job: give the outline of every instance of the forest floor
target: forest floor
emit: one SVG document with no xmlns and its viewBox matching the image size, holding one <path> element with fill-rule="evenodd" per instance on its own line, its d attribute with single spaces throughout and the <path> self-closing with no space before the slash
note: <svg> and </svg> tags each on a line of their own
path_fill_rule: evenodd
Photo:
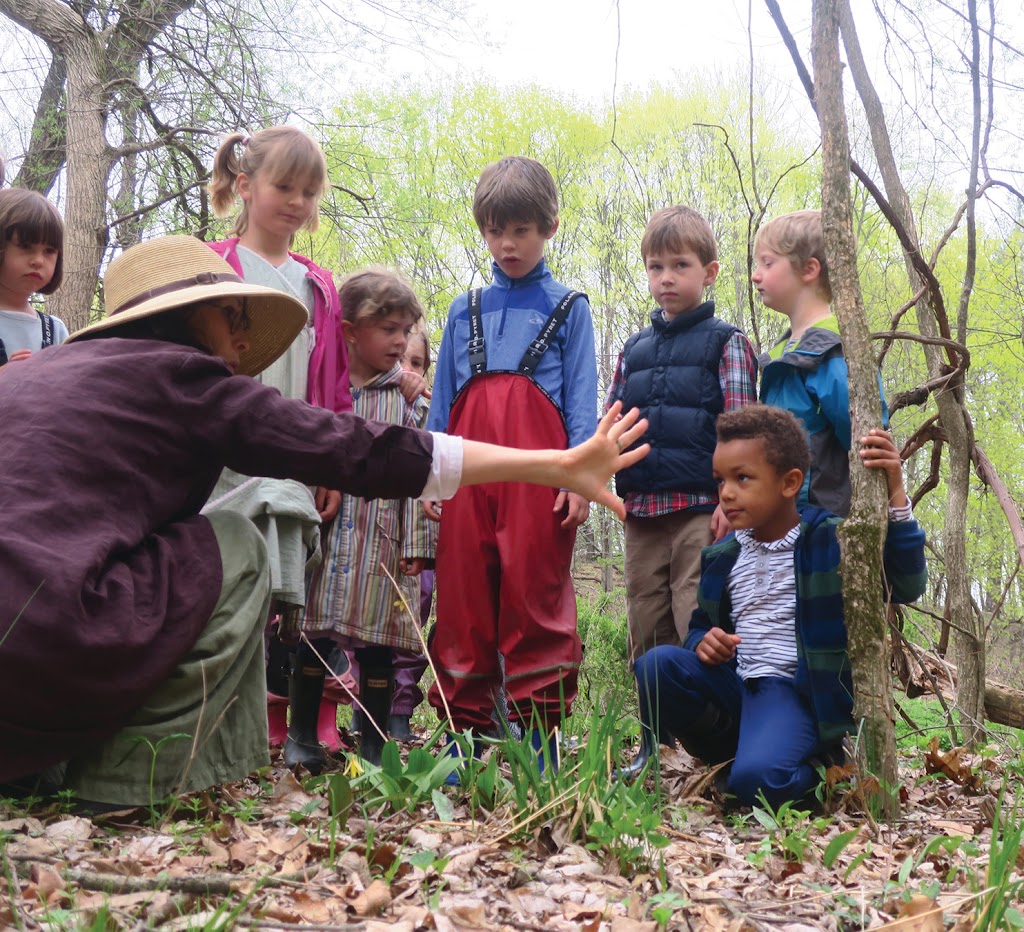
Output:
<svg viewBox="0 0 1024 932">
<path fill-rule="evenodd" d="M 956 750 L 936 702 L 900 697 L 898 817 L 886 821 L 866 813 L 872 783 L 849 769 L 833 768 L 813 805 L 731 809 L 714 783 L 715 773 L 679 750 L 662 750 L 659 770 L 637 785 L 620 784 L 610 776 L 615 762 L 630 759 L 636 739 L 635 704 L 624 670 L 621 608 L 613 598 L 581 610 L 580 629 L 587 647 L 577 702 L 558 775 L 541 777 L 527 745 L 506 741 L 472 768 L 463 786 L 441 786 L 451 764 L 423 745 L 436 721 L 427 709 L 413 720 L 424 737 L 362 773 L 352 757 L 338 756 L 326 776 L 294 776 L 274 753 L 272 766 L 242 782 L 131 811 L 90 818 L 74 812 L 74 800 L 0 801 L 0 930 L 114 929 L 503 930 L 783 930 L 888 928 L 919 931 L 1024 928 L 1024 758 L 1021 732 L 992 731 L 989 743 L 973 756 Z"/>
<path fill-rule="evenodd" d="M 59 804 L 0 804 L 0 929 L 366 929 L 653 930 L 661 928 L 732 930 L 1019 928 L 1024 855 L 1022 830 L 1020 758 L 996 753 L 970 758 L 936 748 L 901 758 L 901 816 L 877 823 L 860 811 L 859 791 L 838 787 L 816 811 L 726 810 L 708 771 L 679 750 L 662 753 L 660 781 L 650 778 L 644 789 L 655 817 L 623 821 L 613 805 L 582 835 L 580 804 L 594 805 L 584 788 L 529 822 L 510 797 L 472 808 L 466 787 L 406 794 L 368 808 L 337 801 L 331 777 L 297 779 L 278 761 L 257 778 L 187 798 L 170 812 L 164 805 L 91 819 L 62 810 Z M 977 923 L 984 909 L 1009 911 L 999 922 Z M 999 811 L 1003 828 L 993 842 L 993 820 Z M 571 752 L 562 767 L 572 770 Z"/>
</svg>

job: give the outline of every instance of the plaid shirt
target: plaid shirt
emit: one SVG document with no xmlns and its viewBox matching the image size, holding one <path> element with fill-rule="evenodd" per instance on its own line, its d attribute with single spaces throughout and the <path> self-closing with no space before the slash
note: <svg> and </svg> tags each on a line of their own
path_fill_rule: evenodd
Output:
<svg viewBox="0 0 1024 932">
<path fill-rule="evenodd" d="M 726 411 L 756 402 L 756 381 L 757 365 L 754 351 L 746 336 L 737 330 L 726 342 L 719 370 L 719 378 Z M 652 517 L 698 507 L 706 511 L 712 511 L 718 504 L 718 496 L 713 493 L 631 492 L 625 495 L 624 502 L 628 514 L 635 517 Z M 622 399 L 629 374 L 624 357 L 620 352 L 615 374 L 607 394 L 607 407 Z"/>
</svg>

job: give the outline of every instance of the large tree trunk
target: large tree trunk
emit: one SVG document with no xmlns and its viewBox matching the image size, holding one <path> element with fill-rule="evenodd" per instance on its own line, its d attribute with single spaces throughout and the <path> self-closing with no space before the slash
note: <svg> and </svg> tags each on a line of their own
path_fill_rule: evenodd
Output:
<svg viewBox="0 0 1024 932">
<path fill-rule="evenodd" d="M 850 187 L 850 155 L 839 58 L 839 21 L 834 0 L 815 0 L 812 10 L 812 52 L 816 106 L 822 135 L 822 216 L 830 277 L 834 295 L 833 306 L 838 319 L 849 369 L 852 436 L 857 439 L 879 423 L 880 399 L 870 335 L 858 280 Z M 854 685 L 855 715 L 862 725 L 860 746 L 867 769 L 887 787 L 897 784 L 893 706 L 886 653 L 885 616 L 880 585 L 887 499 L 883 475 L 860 468 L 856 442 L 851 452 L 852 510 L 839 532 L 843 561 L 843 594 Z M 883 793 L 878 801 L 888 817 L 895 815 L 898 802 L 893 794 Z"/>
<path fill-rule="evenodd" d="M 954 391 L 938 391 L 934 396 L 940 419 L 948 439 L 949 461 L 945 528 L 941 539 L 948 577 L 947 607 L 954 636 L 954 654 L 963 672 L 957 701 L 969 746 L 977 739 L 983 715 L 983 687 L 985 675 L 984 639 L 970 601 L 966 545 L 967 501 L 969 490 L 972 432 L 963 403 L 961 382 Z M 934 276 L 924 267 L 912 209 L 894 157 L 881 102 L 868 75 L 847 0 L 838 0 L 843 38 L 853 78 L 867 116 L 875 155 L 895 220 L 900 225 L 911 294 L 923 290 L 924 298 L 915 306 L 920 332 L 928 337 L 949 336 L 948 328 L 942 333 L 945 316 L 943 297 Z M 930 380 L 935 380 L 948 373 L 941 347 L 932 342 L 923 345 Z"/>
<path fill-rule="evenodd" d="M 106 240 L 106 186 L 111 164 L 111 154 L 106 144 L 106 112 L 103 87 L 105 51 L 100 37 L 75 10 L 55 0 L 0 0 L 0 12 L 42 38 L 63 61 L 66 69 L 66 131 L 67 202 L 65 210 L 64 279 L 47 306 L 73 330 L 87 323 Z"/>
<path fill-rule="evenodd" d="M 50 308 L 72 331 L 88 323 L 100 267 L 107 241 L 106 202 L 107 182 L 111 166 L 111 156 L 106 144 L 106 120 L 101 78 L 104 49 L 94 32 L 83 27 L 62 50 L 67 66 L 67 220 L 64 256 L 64 281 L 51 300 Z"/>
</svg>

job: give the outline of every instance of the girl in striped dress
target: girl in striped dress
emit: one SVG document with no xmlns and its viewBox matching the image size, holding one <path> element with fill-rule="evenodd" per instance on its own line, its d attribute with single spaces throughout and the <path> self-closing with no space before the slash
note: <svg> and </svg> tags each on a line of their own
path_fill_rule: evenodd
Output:
<svg viewBox="0 0 1024 932">
<path fill-rule="evenodd" d="M 345 495 L 338 516 L 328 530 L 323 561 L 311 577 L 302 625 L 306 637 L 299 649 L 302 663 L 316 663 L 316 655 L 327 657 L 335 643 L 354 651 L 359 664 L 360 703 L 364 714 L 359 752 L 367 760 L 378 764 L 387 728 L 394 683 L 394 650 L 422 651 L 414 616 L 418 609 L 418 599 L 410 597 L 401 577 L 418 575 L 433 552 L 433 525 L 426 520 L 418 503 L 411 500 L 367 500 Z M 369 419 L 419 428 L 425 422 L 428 404 L 421 396 L 410 404 L 401 393 L 402 363 L 414 326 L 421 320 L 424 311 L 410 286 L 395 273 L 375 267 L 352 275 L 341 286 L 342 327 L 348 351 L 351 390 L 355 414 Z M 322 752 L 315 737 L 320 700 L 293 712 L 289 743 L 298 723 L 309 738 L 302 743 L 314 768 L 322 765 Z"/>
</svg>

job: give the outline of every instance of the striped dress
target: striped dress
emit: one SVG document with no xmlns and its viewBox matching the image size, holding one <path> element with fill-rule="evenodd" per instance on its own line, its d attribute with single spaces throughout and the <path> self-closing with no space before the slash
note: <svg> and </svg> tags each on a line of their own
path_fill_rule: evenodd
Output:
<svg viewBox="0 0 1024 932">
<path fill-rule="evenodd" d="M 338 515 L 325 533 L 324 560 L 311 575 L 302 627 L 309 637 L 331 636 L 418 652 L 423 649 L 412 616 L 419 613 L 419 577 L 403 577 L 399 567 L 400 559 L 433 558 L 437 526 L 424 517 L 418 500 L 368 500 L 345 495 Z M 429 406 L 422 397 L 411 405 L 405 401 L 399 387 L 402 368 L 398 365 L 352 391 L 355 414 L 367 419 L 422 428 Z M 399 584 L 401 596 L 393 580 Z"/>
</svg>

